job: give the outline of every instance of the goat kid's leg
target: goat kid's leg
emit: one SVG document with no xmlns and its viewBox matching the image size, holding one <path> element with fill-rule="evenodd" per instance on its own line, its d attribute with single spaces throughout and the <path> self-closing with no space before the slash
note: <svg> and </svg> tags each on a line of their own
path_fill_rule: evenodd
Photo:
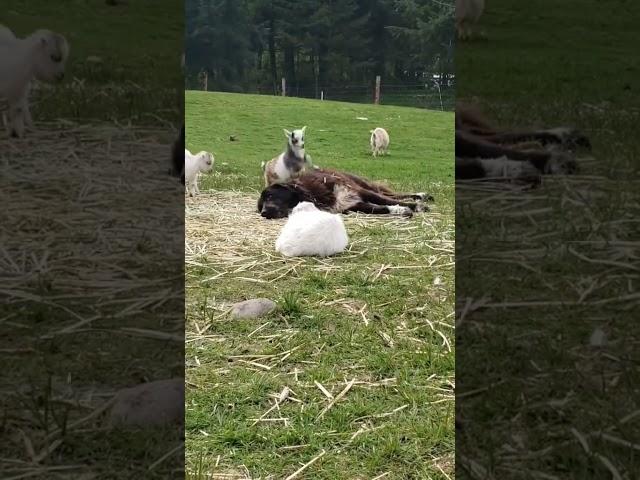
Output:
<svg viewBox="0 0 640 480">
<path fill-rule="evenodd" d="M 31 81 L 25 86 L 25 91 L 22 97 L 21 106 L 22 106 L 24 122 L 28 130 L 33 130 L 34 123 L 30 112 L 29 97 L 31 89 Z"/>
<path fill-rule="evenodd" d="M 413 211 L 408 207 L 397 205 L 378 205 L 364 201 L 356 204 L 345 211 L 348 212 L 359 212 L 367 214 L 389 214 L 400 215 L 410 217 L 413 215 Z"/>
<path fill-rule="evenodd" d="M 15 102 L 11 102 L 9 106 L 10 128 L 10 135 L 15 138 L 23 137 L 25 132 L 24 117 L 24 112 L 22 106 L 22 99 Z"/>
<path fill-rule="evenodd" d="M 32 116 L 30 112 L 29 104 L 27 99 L 25 99 L 25 100 L 22 107 L 23 109 L 23 113 L 24 123 L 27 129 L 32 130 L 33 130 L 34 126 L 34 124 Z"/>
<path fill-rule="evenodd" d="M 193 182 L 193 180 L 189 182 L 187 182 L 186 189 L 189 196 L 189 197 L 193 197 L 195 196 L 195 192 Z"/>
</svg>

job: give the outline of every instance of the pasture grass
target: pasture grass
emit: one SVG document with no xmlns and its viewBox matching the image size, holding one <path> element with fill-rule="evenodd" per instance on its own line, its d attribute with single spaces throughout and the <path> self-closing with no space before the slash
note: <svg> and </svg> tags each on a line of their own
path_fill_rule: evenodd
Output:
<svg viewBox="0 0 640 480">
<path fill-rule="evenodd" d="M 638 59 L 630 23 L 640 11 L 634 2 L 567 1 L 561 3 L 537 0 L 516 6 L 505 0 L 492 1 L 480 23 L 488 39 L 458 43 L 456 57 L 459 98 L 479 102 L 498 123 L 508 126 L 573 124 L 592 139 L 594 161 L 583 162 L 579 176 L 545 180 L 541 188 L 526 191 L 514 186 L 461 184 L 456 192 L 457 362 L 457 411 L 461 421 L 456 444 L 459 478 L 533 478 L 560 479 L 635 478 L 640 468 L 637 452 L 640 433 L 638 390 L 640 330 L 638 326 L 638 186 L 639 152 L 636 129 L 640 108 L 637 92 Z M 607 336 L 603 346 L 591 346 L 590 336 L 600 328 Z"/>
<path fill-rule="evenodd" d="M 394 478 L 449 478 L 453 473 L 454 420 L 453 255 L 453 114 L 414 109 L 259 96 L 188 91 L 186 95 L 186 142 L 191 151 L 210 150 L 216 155 L 216 171 L 201 178 L 202 195 L 186 202 L 187 380 L 186 448 L 188 478 L 285 478 L 319 455 L 323 455 L 305 469 L 300 478 L 317 479 Z M 351 243 L 348 251 L 330 259 L 286 259 L 274 252 L 274 243 L 284 220 L 264 221 L 255 210 L 262 183 L 260 162 L 276 156 L 286 141 L 281 129 L 307 126 L 306 149 L 317 165 L 333 167 L 389 182 L 396 189 L 432 192 L 436 200 L 431 211 L 408 219 L 354 215 L 344 216 Z M 262 296 L 277 301 L 277 309 L 265 318 L 250 320 L 229 319 L 228 310 L 234 302 Z M 368 131 L 379 124 L 390 130 L 391 155 L 373 160 L 368 151 Z"/>
<path fill-rule="evenodd" d="M 8 27 L 20 38 L 27 36 L 37 29 L 45 28 L 64 34 L 70 44 L 70 53 L 64 81 L 56 85 L 39 85 L 32 99 L 32 113 L 36 121 L 62 119 L 81 121 L 96 119 L 146 125 L 178 124 L 182 119 L 181 103 L 183 87 L 183 75 L 180 65 L 184 39 L 183 1 L 171 0 L 159 3 L 152 0 L 128 1 L 112 6 L 103 0 L 66 0 L 61 2 L 4 0 L 0 13 L 0 24 Z"/>
</svg>

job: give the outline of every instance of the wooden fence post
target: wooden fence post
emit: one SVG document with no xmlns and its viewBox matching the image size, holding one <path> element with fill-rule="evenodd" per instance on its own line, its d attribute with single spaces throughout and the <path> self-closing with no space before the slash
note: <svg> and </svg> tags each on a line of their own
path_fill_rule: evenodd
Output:
<svg viewBox="0 0 640 480">
<path fill-rule="evenodd" d="M 204 71 L 203 74 L 203 89 L 204 91 L 208 91 L 208 75 L 207 71 Z"/>
<path fill-rule="evenodd" d="M 286 96 L 286 81 L 285 77 L 282 77 L 282 95 L 283 97 Z"/>
<path fill-rule="evenodd" d="M 376 75 L 375 93 L 374 100 L 374 104 L 378 105 L 380 102 L 380 89 L 381 79 L 380 75 Z"/>
<path fill-rule="evenodd" d="M 322 90 L 321 93 L 321 99 L 323 102 L 324 98 L 324 90 Z"/>
</svg>

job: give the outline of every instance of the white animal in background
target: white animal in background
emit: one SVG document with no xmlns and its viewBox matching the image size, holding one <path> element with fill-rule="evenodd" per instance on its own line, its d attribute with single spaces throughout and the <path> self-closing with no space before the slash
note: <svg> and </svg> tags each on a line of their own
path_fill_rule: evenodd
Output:
<svg viewBox="0 0 640 480">
<path fill-rule="evenodd" d="M 190 196 L 194 196 L 200 193 L 198 185 L 198 174 L 211 171 L 214 165 L 214 156 L 208 152 L 202 151 L 194 155 L 187 149 L 185 149 L 185 177 L 186 189 Z"/>
<path fill-rule="evenodd" d="M 0 97 L 7 100 L 9 107 L 9 116 L 11 135 L 19 138 L 24 135 L 25 127 L 33 127 L 33 121 L 29 108 L 29 95 L 34 78 L 43 82 L 54 82 L 61 81 L 64 76 L 65 67 L 70 51 L 69 44 L 63 35 L 47 30 L 38 30 L 24 39 L 17 38 L 7 27 L 0 25 Z"/>
<path fill-rule="evenodd" d="M 456 0 L 455 10 L 456 14 L 456 27 L 458 38 L 462 40 L 471 38 L 472 27 L 477 23 L 485 8 L 485 0 Z"/>
<path fill-rule="evenodd" d="M 389 136 L 386 130 L 380 127 L 370 131 L 371 135 L 370 142 L 372 153 L 374 157 L 381 154 L 385 154 L 388 152 L 389 142 L 390 144 Z"/>
<path fill-rule="evenodd" d="M 262 164 L 266 188 L 275 183 L 282 183 L 299 176 L 305 171 L 307 167 L 313 167 L 311 157 L 305 153 L 305 133 L 307 126 L 302 127 L 304 128 L 291 131 L 283 128 L 287 142 L 287 147 L 285 151 L 268 162 Z"/>
<path fill-rule="evenodd" d="M 292 211 L 275 244 L 276 251 L 287 257 L 308 256 L 328 256 L 343 252 L 348 245 L 349 239 L 341 216 L 317 209 L 312 202 L 300 202 Z"/>
</svg>

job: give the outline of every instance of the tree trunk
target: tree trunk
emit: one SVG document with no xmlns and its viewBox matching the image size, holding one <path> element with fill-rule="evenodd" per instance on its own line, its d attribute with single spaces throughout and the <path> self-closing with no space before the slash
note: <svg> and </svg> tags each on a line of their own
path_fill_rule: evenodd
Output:
<svg viewBox="0 0 640 480">
<path fill-rule="evenodd" d="M 292 86 L 296 84 L 295 58 L 295 49 L 293 44 L 289 43 L 284 46 L 284 67 L 285 75 L 288 84 Z"/>
<path fill-rule="evenodd" d="M 273 90 L 274 96 L 277 92 L 278 86 L 278 78 L 276 60 L 275 32 L 275 22 L 272 16 L 269 21 L 269 31 L 268 44 L 270 63 L 271 74 L 273 86 Z"/>
</svg>

